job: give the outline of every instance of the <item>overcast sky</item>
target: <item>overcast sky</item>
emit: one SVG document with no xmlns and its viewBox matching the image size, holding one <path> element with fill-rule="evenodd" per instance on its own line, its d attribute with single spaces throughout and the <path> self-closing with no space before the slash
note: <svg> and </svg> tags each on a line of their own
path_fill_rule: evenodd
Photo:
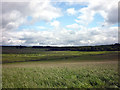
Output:
<svg viewBox="0 0 120 90">
<path fill-rule="evenodd" d="M 32 1 L 26 2 L 1 2 L 2 6 L 2 13 L 0 13 L 2 23 L 2 34 L 2 40 L 0 43 L 2 45 L 29 45 L 27 46 L 36 45 L 61 45 L 59 46 L 77 45 L 81 46 L 85 45 L 98 45 L 109 44 L 113 44 L 118 42 L 118 0 L 71 0 L 67 0 L 63 2 L 61 1 L 57 2 L 52 2 L 49 0 L 44 0 L 44 2 L 42 1 L 35 1 L 37 2 Z"/>
</svg>

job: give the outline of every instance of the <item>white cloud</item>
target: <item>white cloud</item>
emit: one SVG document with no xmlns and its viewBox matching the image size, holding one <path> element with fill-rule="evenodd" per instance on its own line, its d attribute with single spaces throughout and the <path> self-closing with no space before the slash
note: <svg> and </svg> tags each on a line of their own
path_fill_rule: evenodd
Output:
<svg viewBox="0 0 120 90">
<path fill-rule="evenodd" d="M 79 31 L 82 27 L 83 26 L 76 24 L 78 23 L 73 23 L 75 24 L 65 26 L 70 29 L 78 30 L 79 28 Z"/>
<path fill-rule="evenodd" d="M 78 12 L 73 8 L 69 8 L 69 10 L 68 8 L 66 12 L 69 14 L 67 15 L 74 15 Z"/>
<path fill-rule="evenodd" d="M 27 30 L 16 32 L 3 33 L 3 45 L 95 45 L 108 44 L 112 44 L 118 42 L 118 28 L 116 27 L 103 28 L 97 27 L 93 27 L 95 28 L 86 28 L 79 30 L 68 30 L 64 29 L 64 28 L 59 31 L 54 32 L 54 30 L 52 31 L 39 31 L 31 30 Z"/>
<path fill-rule="evenodd" d="M 35 1 L 29 2 L 2 2 L 2 13 L 0 13 L 0 17 L 1 16 L 3 17 L 1 18 L 0 19 L 2 22 L 2 35 L 3 33 L 2 37 L 3 39 L 1 45 L 3 42 L 3 45 L 11 45 L 26 43 L 24 42 L 22 42 L 26 40 L 21 40 L 19 39 L 23 37 L 25 38 L 24 34 L 22 34 L 26 31 L 16 32 L 16 31 L 20 25 L 24 24 L 28 24 L 35 23 L 37 21 L 42 21 L 40 20 L 44 21 L 49 22 L 53 19 L 57 19 L 56 18 L 61 16 L 62 14 L 61 9 L 59 8 L 57 8 L 53 6 L 52 5 L 49 0 L 45 1 L 34 2 Z M 30 16 L 32 17 L 32 21 L 30 21 L 32 22 L 27 21 L 27 17 Z M 37 26 L 38 29 L 45 29 L 45 27 L 41 26 Z M 60 23 L 56 22 L 55 21 L 54 26 L 58 26 L 59 24 Z M 27 44 L 28 42 L 28 46 L 31 42 L 32 45 L 32 42 L 26 41 Z M 32 34 L 31 34 L 27 36 L 28 38 L 32 36 Z M 32 40 L 32 37 L 31 39 L 29 40 Z M 36 41 L 37 43 L 36 39 L 34 42 Z M 35 35 L 37 34 L 36 32 Z M 27 33 L 29 33 L 28 31 Z M 37 38 L 39 38 L 38 36 Z M 33 38 L 34 39 L 34 36 Z"/>
<path fill-rule="evenodd" d="M 118 21 L 118 0 L 111 0 L 107 1 L 101 0 L 95 0 L 97 1 L 93 0 L 87 0 L 89 1 L 85 1 L 89 3 L 88 6 L 88 7 L 83 8 L 79 10 L 80 14 L 77 20 L 76 21 L 77 23 L 88 24 L 94 19 L 94 15 L 97 13 L 99 13 L 104 19 L 104 23 L 108 23 L 106 25 L 116 24 Z"/>
<path fill-rule="evenodd" d="M 41 26 L 37 26 L 38 29 L 46 29 L 46 27 Z"/>
<path fill-rule="evenodd" d="M 88 2 L 91 0 L 55 0 L 57 1 L 61 2 L 59 1 L 64 2 L 66 2 L 67 5 L 76 5 L 74 4 L 78 5 L 76 4 L 83 5 L 88 5 Z"/>
<path fill-rule="evenodd" d="M 3 13 L 2 18 L 2 27 L 6 29 L 7 30 L 14 30 L 15 29 L 22 24 L 26 22 L 26 19 L 25 18 L 27 17 L 23 16 L 22 15 L 19 11 L 15 10 L 14 10 L 10 12 L 7 12 Z"/>
<path fill-rule="evenodd" d="M 37 21 L 44 20 L 42 21 L 50 22 L 51 20 L 61 16 L 62 14 L 61 9 L 59 8 L 57 8 L 51 5 L 51 3 L 47 0 L 48 1 L 40 2 L 32 2 L 34 1 L 30 2 L 3 2 L 2 9 L 3 13 L 2 11 L 2 24 L 3 28 L 7 28 L 5 29 L 8 30 L 10 29 L 5 27 L 7 27 L 9 26 L 10 28 L 14 30 L 20 26 L 22 24 L 29 23 L 31 22 L 27 21 L 27 17 L 30 16 L 32 17 L 32 23 L 36 22 Z M 16 25 L 13 25 L 14 24 Z"/>
<path fill-rule="evenodd" d="M 53 7 L 50 3 L 51 2 L 47 0 L 43 2 L 31 2 L 29 3 L 29 7 L 32 12 L 31 15 L 34 19 L 35 20 L 39 20 L 37 19 L 41 20 L 50 21 L 55 18 L 60 17 L 62 15 L 61 12 L 60 8 Z"/>
<path fill-rule="evenodd" d="M 87 8 L 82 8 L 82 10 L 81 8 L 79 12 L 83 13 L 81 14 L 80 15 L 77 20 L 74 20 L 78 23 L 85 24 L 85 25 L 90 23 L 94 18 L 94 16 L 95 12 L 90 10 Z"/>
<path fill-rule="evenodd" d="M 52 25 L 50 26 L 59 27 L 60 26 L 60 22 L 56 20 L 50 23 Z"/>
<path fill-rule="evenodd" d="M 117 23 L 117 3 L 116 1 L 118 0 L 112 1 L 111 0 L 109 1 L 110 2 L 101 0 L 93 1 L 95 0 L 89 1 L 88 0 L 84 2 L 88 2 L 88 7 L 85 7 L 79 10 L 80 15 L 77 17 L 76 22 L 78 22 L 70 25 L 65 26 L 70 29 L 75 29 L 73 30 L 67 30 L 63 27 L 62 29 L 60 26 L 60 22 L 56 20 L 55 19 L 63 15 L 60 8 L 57 8 L 51 5 L 52 4 L 48 1 L 44 2 L 37 2 L 15 3 L 16 2 L 11 3 L 7 2 L 8 3 L 3 3 L 3 10 L 2 17 L 3 15 L 2 22 L 2 32 L 3 30 L 2 43 L 4 45 L 91 45 L 108 44 L 112 44 L 118 42 L 118 28 L 116 27 L 109 27 L 103 28 L 97 27 L 91 28 L 83 27 L 85 26 L 80 23 L 87 24 L 88 24 L 94 19 L 94 15 L 97 13 L 101 14 L 105 20 L 104 19 L 104 24 L 108 25 L 109 24 L 113 24 Z M 50 25 L 55 27 L 55 30 L 40 31 L 36 30 L 26 30 L 16 31 L 19 26 L 25 23 L 25 24 L 30 22 L 27 21 L 27 17 L 30 16 L 32 17 L 32 23 L 33 23 L 39 20 L 45 21 L 50 23 Z M 76 12 L 74 8 L 69 8 L 68 11 L 68 13 L 73 15 L 77 13 Z M 42 26 L 38 26 L 39 29 L 44 29 L 46 28 Z M 74 1 L 70 3 L 73 4 Z M 80 5 L 82 2 L 81 0 L 81 2 Z"/>
</svg>

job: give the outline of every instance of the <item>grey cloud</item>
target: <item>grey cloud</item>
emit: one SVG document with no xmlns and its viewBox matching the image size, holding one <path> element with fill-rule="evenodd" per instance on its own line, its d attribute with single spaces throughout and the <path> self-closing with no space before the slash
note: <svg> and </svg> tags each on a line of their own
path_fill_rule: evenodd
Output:
<svg viewBox="0 0 120 90">
<path fill-rule="evenodd" d="M 115 24 L 118 23 L 118 7 L 114 8 L 111 8 L 110 12 L 109 10 L 108 13 L 106 21 L 107 22 L 111 24 Z"/>
<path fill-rule="evenodd" d="M 5 13 L 9 13 L 13 10 L 16 10 L 24 14 L 24 15 L 28 15 L 29 13 L 29 6 L 28 8 L 29 2 L 2 2 L 2 13 L 4 14 Z M 26 11 L 27 11 L 27 12 L 26 13 Z"/>
</svg>

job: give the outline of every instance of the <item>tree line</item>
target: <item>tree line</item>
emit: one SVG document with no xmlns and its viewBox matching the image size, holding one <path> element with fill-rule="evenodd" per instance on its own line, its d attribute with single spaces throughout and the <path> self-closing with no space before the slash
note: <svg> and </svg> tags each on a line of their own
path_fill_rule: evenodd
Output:
<svg viewBox="0 0 120 90">
<path fill-rule="evenodd" d="M 106 45 L 92 46 L 71 46 L 63 47 L 59 47 L 55 46 L 57 47 L 53 46 L 30 46 L 32 47 L 24 46 L 19 45 L 21 46 L 1 46 L 4 47 L 8 47 L 13 48 L 13 47 L 17 49 L 31 48 L 37 49 L 35 48 L 40 49 L 44 49 L 46 51 L 119 51 L 120 49 L 120 44 L 118 43 L 114 43 L 116 44 Z"/>
</svg>

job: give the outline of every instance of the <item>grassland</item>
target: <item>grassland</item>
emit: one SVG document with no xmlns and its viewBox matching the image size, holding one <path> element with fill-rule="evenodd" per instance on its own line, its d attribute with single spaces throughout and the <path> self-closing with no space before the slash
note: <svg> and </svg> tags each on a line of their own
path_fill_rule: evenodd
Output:
<svg viewBox="0 0 120 90">
<path fill-rule="evenodd" d="M 118 57 L 118 52 L 116 51 L 98 51 L 100 52 L 96 51 L 88 52 L 72 51 L 39 51 L 39 53 L 26 54 L 20 53 L 22 54 L 2 54 L 2 62 L 5 63 L 16 62 L 20 62 L 35 61 L 70 61 L 74 59 L 75 62 L 76 60 L 79 61 L 80 59 L 80 61 L 84 60 L 82 61 L 89 60 L 110 60 L 117 59 Z"/>
<path fill-rule="evenodd" d="M 118 65 L 118 52 L 116 51 L 108 51 L 90 52 L 70 51 L 40 51 L 36 53 L 28 53 L 30 54 L 24 53 L 20 53 L 16 54 L 11 53 L 2 55 L 3 60 L 2 71 L 2 82 L 3 88 L 117 88 L 119 87 L 119 83 L 118 78 L 119 80 Z"/>
</svg>

